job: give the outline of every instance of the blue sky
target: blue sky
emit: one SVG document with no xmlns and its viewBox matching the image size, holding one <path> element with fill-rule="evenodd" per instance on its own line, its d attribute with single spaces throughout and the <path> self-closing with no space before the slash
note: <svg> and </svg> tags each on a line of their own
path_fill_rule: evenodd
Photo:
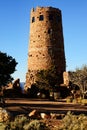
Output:
<svg viewBox="0 0 87 130">
<path fill-rule="evenodd" d="M 66 70 L 75 70 L 77 66 L 78 67 L 83 67 L 81 66 L 85 64 L 87 65 L 87 21 L 87 0 L 0 0 L 0 51 L 4 52 L 11 56 L 15 58 L 18 63 L 17 68 L 16 66 L 17 71 L 13 74 L 13 78 L 16 79 L 16 78 L 20 78 L 21 81 L 25 81 L 26 74 L 27 70 L 27 63 L 28 55 L 27 57 L 28 52 L 29 32 L 30 12 L 31 8 L 38 6 L 50 6 L 61 9 L 62 13 L 63 32 L 64 38 L 65 51 L 66 59 L 66 63 L 67 67 Z"/>
</svg>

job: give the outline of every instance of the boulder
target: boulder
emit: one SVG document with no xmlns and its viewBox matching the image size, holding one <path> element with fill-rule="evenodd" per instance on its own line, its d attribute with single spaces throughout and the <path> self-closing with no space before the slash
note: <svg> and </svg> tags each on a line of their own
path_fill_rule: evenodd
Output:
<svg viewBox="0 0 87 130">
<path fill-rule="evenodd" d="M 44 119 L 50 119 L 51 117 L 50 113 L 40 113 L 41 118 Z"/>
<path fill-rule="evenodd" d="M 40 116 L 37 110 L 32 110 L 28 115 L 30 118 L 37 119 L 35 118 L 39 119 L 40 117 Z"/>
<path fill-rule="evenodd" d="M 10 114 L 11 113 L 7 112 L 7 110 L 6 110 L 1 107 L 0 108 L 0 122 L 5 122 L 9 120 L 10 118 Z"/>
<path fill-rule="evenodd" d="M 20 79 L 19 78 L 17 79 L 13 82 L 13 88 L 20 88 Z"/>
</svg>

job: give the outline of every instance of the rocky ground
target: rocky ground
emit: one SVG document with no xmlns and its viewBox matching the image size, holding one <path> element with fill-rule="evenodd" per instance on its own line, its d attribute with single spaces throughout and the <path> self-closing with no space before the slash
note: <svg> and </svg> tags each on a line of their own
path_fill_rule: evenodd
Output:
<svg viewBox="0 0 87 130">
<path fill-rule="evenodd" d="M 20 114 L 24 114 L 29 116 L 32 119 L 39 119 L 46 123 L 47 125 L 48 126 L 49 126 L 51 130 L 53 130 L 57 128 L 58 130 L 58 127 L 62 124 L 62 120 L 61 120 L 65 115 L 67 112 L 68 111 L 72 111 L 77 113 L 77 115 L 80 111 L 80 113 L 84 113 L 83 112 L 87 114 L 87 106 L 82 105 L 80 104 L 76 104 L 61 102 L 45 101 L 34 100 L 24 99 L 6 99 L 5 102 L 6 102 L 4 108 L 11 113 L 11 115 L 15 116 Z"/>
</svg>

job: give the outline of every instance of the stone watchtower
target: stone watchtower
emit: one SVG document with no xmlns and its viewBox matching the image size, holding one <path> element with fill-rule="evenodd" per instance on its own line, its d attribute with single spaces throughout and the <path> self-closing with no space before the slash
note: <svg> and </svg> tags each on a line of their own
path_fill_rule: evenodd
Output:
<svg viewBox="0 0 87 130">
<path fill-rule="evenodd" d="M 53 65 L 55 65 L 57 68 L 57 70 L 60 75 L 60 79 L 61 79 L 60 83 L 64 82 L 63 81 L 63 72 L 65 71 L 66 65 L 65 60 L 64 43 L 63 34 L 62 23 L 62 19 L 61 10 L 51 7 L 37 7 L 36 9 L 32 9 L 31 11 L 30 24 L 30 33 L 28 58 L 28 71 L 26 75 L 26 82 L 25 89 L 26 89 L 32 85 L 35 81 L 35 75 L 38 71 L 39 70 L 47 69 Z"/>
</svg>

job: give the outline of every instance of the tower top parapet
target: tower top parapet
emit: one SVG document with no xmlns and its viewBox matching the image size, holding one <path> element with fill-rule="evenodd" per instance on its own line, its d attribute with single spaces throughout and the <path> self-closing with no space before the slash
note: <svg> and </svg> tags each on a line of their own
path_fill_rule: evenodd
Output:
<svg viewBox="0 0 87 130">
<path fill-rule="evenodd" d="M 36 8 L 32 8 L 31 11 L 32 12 L 45 11 L 49 11 L 49 10 L 58 12 L 62 12 L 61 11 L 60 9 L 49 6 L 50 7 L 43 7 L 37 6 Z"/>
</svg>

